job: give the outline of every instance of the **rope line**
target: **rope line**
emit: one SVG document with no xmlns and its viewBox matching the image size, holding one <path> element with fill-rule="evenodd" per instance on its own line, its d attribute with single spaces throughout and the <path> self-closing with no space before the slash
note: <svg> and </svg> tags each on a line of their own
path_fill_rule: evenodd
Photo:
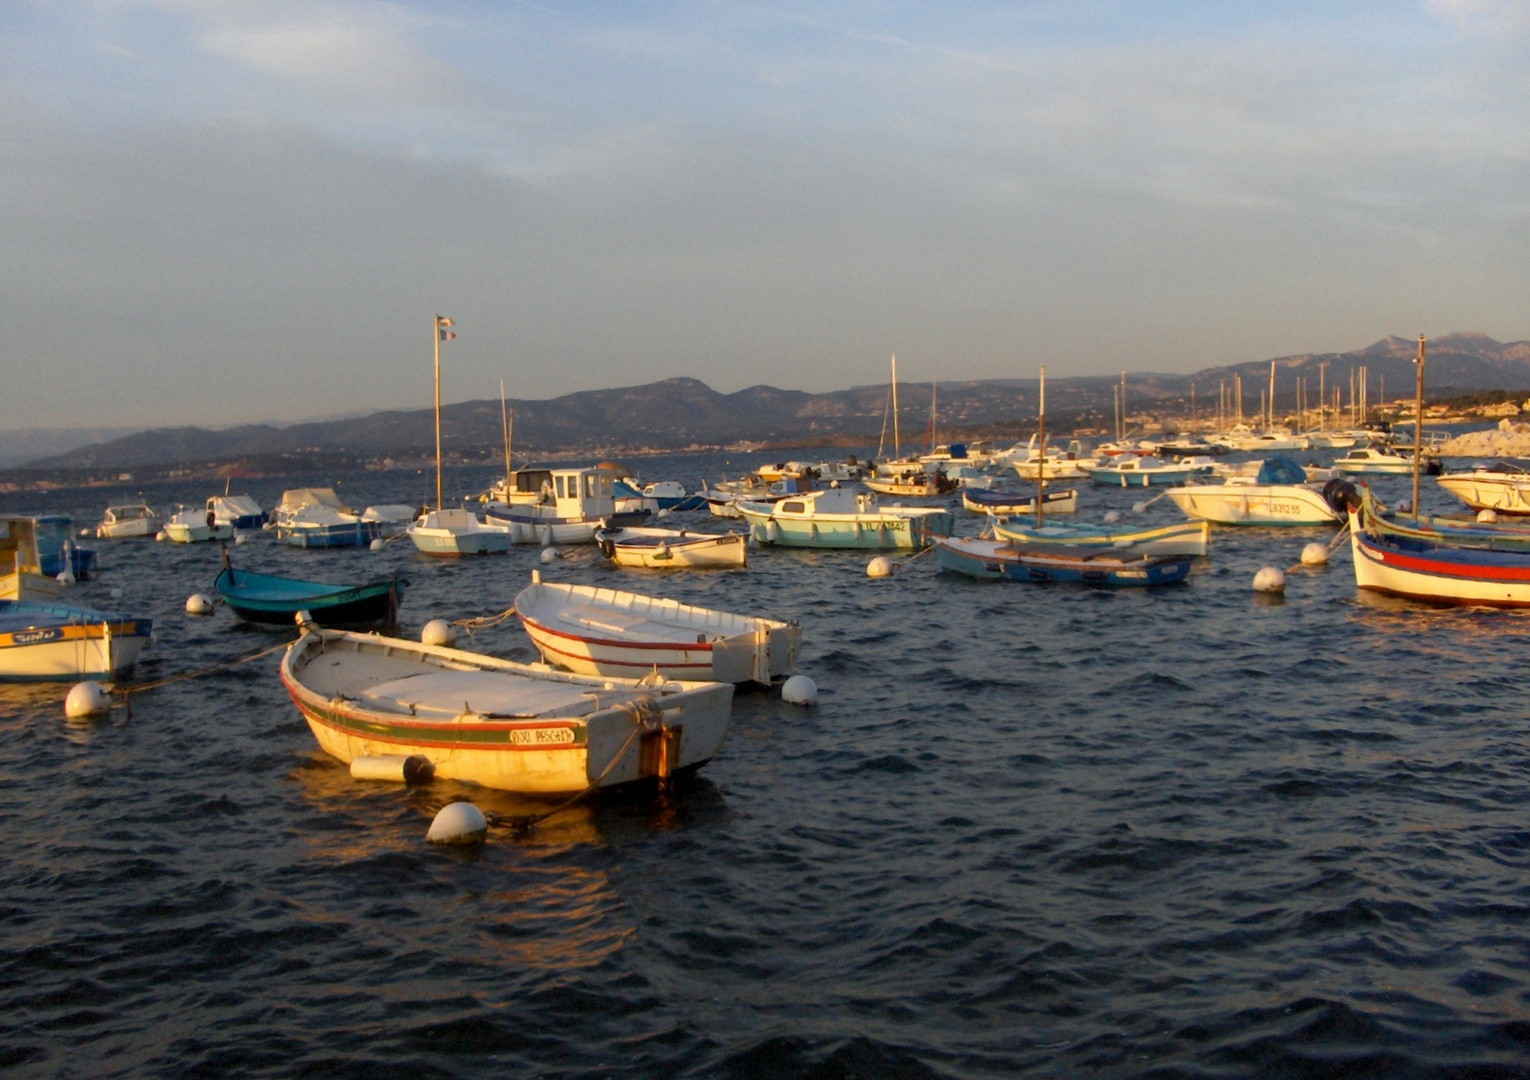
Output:
<svg viewBox="0 0 1530 1080">
<path fill-rule="evenodd" d="M 450 625 L 463 628 L 471 636 L 476 630 L 493 628 L 502 624 L 507 621 L 515 615 L 514 605 L 497 614 L 490 616 L 472 617 L 453 620 Z"/>
<path fill-rule="evenodd" d="M 504 818 L 493 814 L 485 815 L 491 826 L 508 827 L 516 838 L 528 837 L 537 825 L 576 804 L 596 789 L 625 757 L 636 739 L 649 727 L 652 713 L 658 711 L 659 719 L 653 730 L 662 730 L 664 726 L 662 712 L 653 698 L 644 697 L 633 701 L 617 703 L 613 708 L 627 714 L 632 718 L 634 726 L 621 748 L 611 759 L 601 773 L 582 790 L 551 809 L 539 814 Z"/>
<path fill-rule="evenodd" d="M 122 696 L 125 702 L 130 695 L 159 688 L 171 684 L 196 678 L 230 668 L 285 650 L 291 642 L 285 641 L 277 645 L 253 653 L 229 659 L 199 670 L 183 673 L 146 683 L 136 684 L 129 686 L 113 686 L 111 692 Z"/>
</svg>

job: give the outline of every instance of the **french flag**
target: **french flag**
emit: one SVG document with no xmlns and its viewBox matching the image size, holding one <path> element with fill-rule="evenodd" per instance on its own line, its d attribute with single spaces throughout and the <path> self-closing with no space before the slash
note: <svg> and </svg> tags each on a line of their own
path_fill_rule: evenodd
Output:
<svg viewBox="0 0 1530 1080">
<path fill-rule="evenodd" d="M 443 341 L 447 341 L 454 340 L 457 336 L 454 332 L 443 329 L 440 332 L 440 339 Z"/>
</svg>

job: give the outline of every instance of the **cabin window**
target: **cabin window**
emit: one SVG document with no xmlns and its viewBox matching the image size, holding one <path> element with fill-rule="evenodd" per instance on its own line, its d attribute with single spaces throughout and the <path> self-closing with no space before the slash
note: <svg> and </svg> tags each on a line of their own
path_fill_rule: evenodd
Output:
<svg viewBox="0 0 1530 1080">
<path fill-rule="evenodd" d="M 555 478 L 556 484 L 556 492 L 559 499 L 566 498 L 566 478 L 563 476 L 558 476 Z"/>
<path fill-rule="evenodd" d="M 585 498 L 594 498 L 596 495 L 596 489 L 595 482 L 597 477 L 593 474 L 585 474 L 584 478 Z"/>
<path fill-rule="evenodd" d="M 805 503 L 800 501 L 785 502 L 781 508 L 784 513 L 803 513 L 805 510 Z"/>
</svg>

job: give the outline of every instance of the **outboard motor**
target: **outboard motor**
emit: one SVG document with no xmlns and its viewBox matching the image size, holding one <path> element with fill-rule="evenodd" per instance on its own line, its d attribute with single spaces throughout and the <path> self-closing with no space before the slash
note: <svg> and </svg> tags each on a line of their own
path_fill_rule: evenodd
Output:
<svg viewBox="0 0 1530 1080">
<path fill-rule="evenodd" d="M 1351 510 L 1358 510 L 1362 504 L 1362 497 L 1360 492 L 1352 481 L 1341 477 L 1331 479 L 1324 485 L 1323 494 L 1328 505 L 1336 512 L 1342 515 Z"/>
</svg>

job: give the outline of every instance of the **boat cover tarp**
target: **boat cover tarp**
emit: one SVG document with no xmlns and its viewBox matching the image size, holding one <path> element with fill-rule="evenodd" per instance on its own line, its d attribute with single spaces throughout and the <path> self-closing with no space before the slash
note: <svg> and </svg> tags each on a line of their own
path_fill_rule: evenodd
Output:
<svg viewBox="0 0 1530 1080">
<path fill-rule="evenodd" d="M 1288 457 L 1282 456 L 1274 456 L 1264 460 L 1256 477 L 1256 483 L 1260 485 L 1276 485 L 1305 484 L 1307 480 L 1304 469 L 1297 463 Z"/>
<path fill-rule="evenodd" d="M 300 488 L 285 490 L 276 509 L 291 514 L 309 506 L 320 505 L 339 510 L 344 508 L 333 488 Z"/>
</svg>

